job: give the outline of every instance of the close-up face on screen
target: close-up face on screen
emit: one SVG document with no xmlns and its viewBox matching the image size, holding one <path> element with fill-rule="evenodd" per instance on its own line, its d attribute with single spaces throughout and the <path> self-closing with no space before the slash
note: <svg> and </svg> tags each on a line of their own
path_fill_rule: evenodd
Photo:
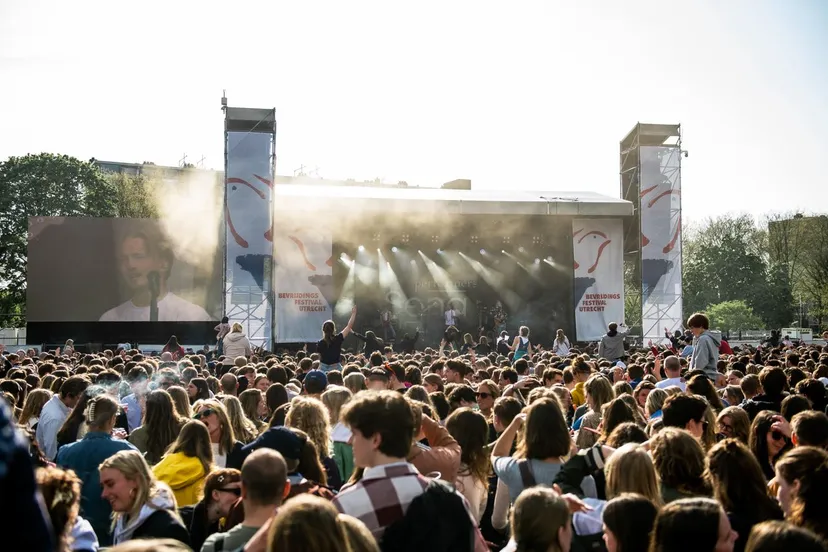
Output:
<svg viewBox="0 0 828 552">
<path fill-rule="evenodd" d="M 28 248 L 28 318 L 35 321 L 170 322 L 194 322 L 218 319 L 221 307 L 221 258 L 214 247 L 198 249 L 177 247 L 178 243 L 192 243 L 191 237 L 179 235 L 166 229 L 160 221 L 143 219 L 55 218 L 30 219 Z"/>
</svg>

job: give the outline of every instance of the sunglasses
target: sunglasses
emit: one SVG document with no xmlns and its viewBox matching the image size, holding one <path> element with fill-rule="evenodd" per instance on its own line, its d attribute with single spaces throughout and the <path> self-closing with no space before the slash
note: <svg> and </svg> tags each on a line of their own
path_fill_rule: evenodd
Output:
<svg viewBox="0 0 828 552">
<path fill-rule="evenodd" d="M 492 395 L 490 393 L 480 392 L 475 393 L 475 394 L 478 399 L 487 399 L 492 397 Z"/>
<path fill-rule="evenodd" d="M 206 408 L 206 409 L 200 411 L 194 414 L 193 418 L 196 420 L 200 420 L 200 419 L 208 417 L 216 413 L 215 409 L 210 408 Z"/>
<path fill-rule="evenodd" d="M 239 488 L 218 488 L 217 491 L 224 492 L 232 494 L 236 496 L 241 496 L 241 489 Z"/>
</svg>

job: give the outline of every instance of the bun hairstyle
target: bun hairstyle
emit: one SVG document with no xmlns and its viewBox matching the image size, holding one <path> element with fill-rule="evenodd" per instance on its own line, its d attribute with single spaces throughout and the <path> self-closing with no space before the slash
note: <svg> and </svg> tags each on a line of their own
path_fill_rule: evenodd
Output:
<svg viewBox="0 0 828 552">
<path fill-rule="evenodd" d="M 113 398 L 108 395 L 102 394 L 89 400 L 85 414 L 85 421 L 90 427 L 99 428 L 104 426 L 118 413 L 119 405 Z"/>
</svg>

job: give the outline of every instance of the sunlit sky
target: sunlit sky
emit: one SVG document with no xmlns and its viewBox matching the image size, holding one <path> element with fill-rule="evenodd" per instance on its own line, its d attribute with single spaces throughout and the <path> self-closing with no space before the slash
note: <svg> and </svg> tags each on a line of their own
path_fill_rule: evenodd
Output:
<svg viewBox="0 0 828 552">
<path fill-rule="evenodd" d="M 637 122 L 681 123 L 688 157 L 683 164 L 683 207 L 687 217 L 695 220 L 730 211 L 758 214 L 768 210 L 826 210 L 828 191 L 828 3 L 821 0 L 664 1 L 412 2 L 301 2 L 77 1 L 0 0 L 0 157 L 45 151 L 97 159 L 177 165 L 185 152 L 191 162 L 204 156 L 206 168 L 223 168 L 221 93 L 225 88 L 231 105 L 278 109 L 277 172 L 290 175 L 303 164 L 327 178 L 383 179 L 432 186 L 457 178 L 471 178 L 474 187 L 537 190 L 583 190 L 619 195 L 618 144 Z"/>
</svg>

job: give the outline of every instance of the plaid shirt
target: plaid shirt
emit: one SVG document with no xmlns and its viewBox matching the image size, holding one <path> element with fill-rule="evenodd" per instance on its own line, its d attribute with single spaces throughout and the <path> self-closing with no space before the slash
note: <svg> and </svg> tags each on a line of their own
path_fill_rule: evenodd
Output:
<svg viewBox="0 0 828 552">
<path fill-rule="evenodd" d="M 379 543 L 385 529 L 403 517 L 413 500 L 425 492 L 430 480 L 420 474 L 414 466 L 407 462 L 399 462 L 365 469 L 363 478 L 353 485 L 342 489 L 331 503 L 342 513 L 355 517 L 364 523 Z M 475 520 L 472 520 L 475 530 L 475 551 L 489 551 L 482 537 Z M 464 500 L 468 512 L 468 503 Z"/>
<path fill-rule="evenodd" d="M 379 542 L 385 529 L 396 521 L 402 518 L 413 500 L 424 492 L 430 481 L 420 474 L 413 465 L 406 462 L 399 462 L 365 469 L 363 477 L 359 482 L 342 490 L 333 501 L 333 505 L 341 512 L 355 517 L 363 522 Z"/>
</svg>

